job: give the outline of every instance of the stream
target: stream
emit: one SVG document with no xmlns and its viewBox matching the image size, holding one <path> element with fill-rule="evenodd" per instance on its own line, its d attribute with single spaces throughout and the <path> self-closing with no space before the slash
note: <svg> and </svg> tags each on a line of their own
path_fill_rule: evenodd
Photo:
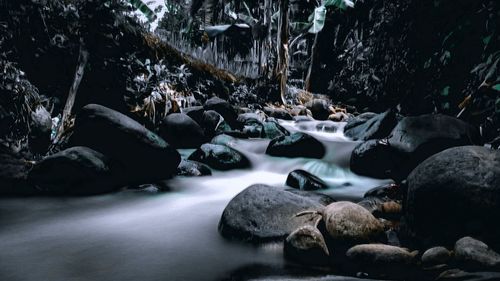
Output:
<svg viewBox="0 0 500 281">
<path fill-rule="evenodd" d="M 322 191 L 336 199 L 357 200 L 369 189 L 388 182 L 355 175 L 348 170 L 350 154 L 357 143 L 345 138 L 342 132 L 343 123 L 311 121 L 296 123 L 292 121 L 279 121 L 289 132 L 300 131 L 309 133 L 325 144 L 327 152 L 323 159 L 287 158 L 269 157 L 265 152 L 269 140 L 255 139 L 234 141 L 229 145 L 245 154 L 252 162 L 252 169 L 223 172 L 214 171 L 212 176 L 194 178 L 178 177 L 166 182 L 172 190 L 162 193 L 145 190 L 139 191 L 129 190 L 113 194 L 78 198 L 0 198 L 0 280 L 46 280 L 50 281 L 93 280 L 268 280 L 279 276 L 288 280 L 327 280 L 352 280 L 344 277 L 335 277 L 321 272 L 303 268 L 285 260 L 282 254 L 282 245 L 274 243 L 258 246 L 222 239 L 217 230 L 218 221 L 227 203 L 237 194 L 251 184 L 260 183 L 283 187 L 289 172 L 295 169 L 304 169 L 318 176 L 328 183 L 329 189 Z M 184 158 L 194 150 L 179 150 Z"/>
</svg>

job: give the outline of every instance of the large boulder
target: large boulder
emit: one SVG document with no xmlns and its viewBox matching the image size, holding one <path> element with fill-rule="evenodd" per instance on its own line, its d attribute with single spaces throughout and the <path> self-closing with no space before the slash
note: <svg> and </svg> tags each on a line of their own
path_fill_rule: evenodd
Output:
<svg viewBox="0 0 500 281">
<path fill-rule="evenodd" d="M 452 147 L 477 144 L 482 143 L 478 130 L 472 126 L 456 118 L 439 114 L 435 115 L 424 115 L 413 117 L 406 117 L 401 120 L 392 131 L 390 135 L 387 139 L 377 140 L 371 140 L 366 143 L 360 144 L 353 152 L 351 159 L 351 167 L 353 171 L 359 174 L 380 178 L 385 178 L 390 177 L 396 180 L 402 180 L 419 164 L 427 158 L 439 152 Z"/>
<path fill-rule="evenodd" d="M 171 145 L 176 148 L 196 148 L 205 142 L 205 136 L 203 130 L 200 125 L 187 115 L 180 113 L 174 113 L 166 116 L 162 121 L 159 128 L 159 135 L 167 141 Z"/>
<path fill-rule="evenodd" d="M 177 176 L 184 176 L 188 177 L 201 176 L 207 176 L 212 174 L 211 170 L 210 169 L 207 165 L 194 161 L 187 160 L 183 159 L 177 168 Z"/>
<path fill-rule="evenodd" d="M 313 117 L 318 120 L 327 120 L 331 112 L 330 113 L 329 105 L 327 101 L 323 99 L 313 99 L 312 101 L 306 104 L 307 108 L 311 111 Z"/>
<path fill-rule="evenodd" d="M 47 157 L 34 165 L 28 176 L 28 181 L 43 193 L 49 194 L 66 195 L 88 195 L 109 192 L 117 189 L 117 183 L 112 181 L 112 177 L 108 161 L 104 155 L 87 147 L 72 147 Z"/>
<path fill-rule="evenodd" d="M 477 146 L 465 146 L 446 150 L 427 159 L 411 172 L 407 180 L 408 188 L 405 203 L 405 219 L 408 234 L 421 240 L 426 244 L 442 243 L 446 245 L 466 235 L 475 235 L 479 237 L 496 241 L 500 231 L 500 226 L 498 222 L 500 218 L 500 152 Z"/>
<path fill-rule="evenodd" d="M 219 230 L 223 237 L 255 242 L 262 242 L 274 240 L 282 240 L 293 231 L 302 226 L 311 223 L 311 215 L 298 216 L 294 216 L 302 211 L 321 208 L 323 200 L 319 196 L 313 197 L 307 197 L 286 191 L 281 188 L 258 184 L 247 188 L 233 198 L 226 207 L 219 222 Z"/>
<path fill-rule="evenodd" d="M 323 144 L 319 141 L 313 137 L 307 134 L 298 132 L 292 134 L 288 136 L 283 136 L 273 139 L 269 144 L 266 150 L 266 154 L 274 156 L 287 157 L 294 158 L 292 157 L 322 158 L 325 154 L 325 148 Z"/>
<path fill-rule="evenodd" d="M 123 179 L 135 182 L 152 182 L 166 178 L 175 173 L 177 167 L 181 159 L 179 153 L 160 137 L 132 119 L 121 113 L 97 104 L 90 104 L 82 108 L 78 114 L 75 123 L 74 132 L 70 140 L 71 143 L 76 146 L 85 146 L 95 150 L 109 157 L 124 169 Z"/>
<path fill-rule="evenodd" d="M 236 150 L 224 145 L 212 144 L 204 144 L 190 155 L 188 159 L 200 162 L 205 164 L 215 169 L 220 170 L 242 169 L 250 167 L 250 163 L 247 157 L 242 154 Z"/>
<path fill-rule="evenodd" d="M 261 137 L 270 139 L 274 139 L 276 138 L 290 135 L 290 133 L 283 127 L 276 122 L 274 121 L 265 121 L 267 122 L 263 122 L 263 130 L 262 135 Z"/>
<path fill-rule="evenodd" d="M 395 112 L 392 109 L 387 111 L 376 115 L 362 122 L 356 122 L 352 121 L 344 128 L 344 132 L 346 136 L 356 140 L 366 141 L 372 139 L 381 139 L 387 137 L 391 132 L 398 122 Z"/>
<path fill-rule="evenodd" d="M 234 129 L 239 129 L 242 127 L 240 122 L 237 121 L 238 115 L 236 111 L 233 107 L 228 101 L 221 99 L 217 97 L 213 97 L 208 99 L 203 106 L 206 111 L 213 110 L 220 114 L 229 125 Z"/>
</svg>

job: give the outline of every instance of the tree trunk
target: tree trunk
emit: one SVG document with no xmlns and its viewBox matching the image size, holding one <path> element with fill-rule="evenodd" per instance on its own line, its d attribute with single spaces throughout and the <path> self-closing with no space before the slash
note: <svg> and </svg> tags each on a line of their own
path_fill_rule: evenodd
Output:
<svg viewBox="0 0 500 281">
<path fill-rule="evenodd" d="M 54 144 L 58 143 L 63 134 L 69 125 L 69 119 L 71 115 L 72 109 L 75 102 L 77 92 L 80 84 L 83 77 L 85 68 L 87 64 L 89 54 L 85 47 L 83 41 L 80 46 L 78 62 L 73 82 L 69 91 L 68 97 L 64 108 L 63 113 L 58 130 L 53 142 Z"/>
<path fill-rule="evenodd" d="M 278 31 L 278 36 L 277 40 L 278 44 L 278 53 L 276 69 L 275 73 L 279 84 L 279 90 L 281 98 L 281 101 L 284 105 L 286 102 L 285 97 L 287 86 L 287 81 L 289 57 L 288 50 L 289 28 L 289 0 L 280 0 L 280 13 Z"/>
<path fill-rule="evenodd" d="M 319 60 L 318 55 L 319 55 L 318 48 L 318 41 L 319 33 L 316 33 L 315 36 L 313 45 L 311 49 L 311 53 L 310 62 L 307 74 L 305 81 L 305 90 L 309 92 L 311 92 L 312 91 L 311 86 L 311 78 L 316 72 L 318 68 L 317 64 Z"/>
</svg>

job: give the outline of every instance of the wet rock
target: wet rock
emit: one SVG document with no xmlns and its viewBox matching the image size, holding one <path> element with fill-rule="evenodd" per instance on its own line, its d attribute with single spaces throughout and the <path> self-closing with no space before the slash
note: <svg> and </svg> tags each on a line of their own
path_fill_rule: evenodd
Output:
<svg viewBox="0 0 500 281">
<path fill-rule="evenodd" d="M 391 171 L 395 169 L 395 164 L 401 162 L 399 155 L 394 155 L 393 152 L 387 142 L 382 140 L 369 140 L 356 146 L 351 155 L 350 162 L 350 168 L 354 173 L 370 177 L 384 179 L 390 178 L 392 176 Z"/>
<path fill-rule="evenodd" d="M 370 242 L 376 241 L 383 233 L 383 225 L 369 212 L 364 208 L 354 203 L 345 201 L 341 201 L 330 204 L 319 211 L 319 212 L 323 219 L 328 233 L 331 238 L 337 241 L 344 241 L 349 243 L 353 242 L 357 243 Z"/>
<path fill-rule="evenodd" d="M 306 106 L 311 112 L 313 117 L 317 120 L 327 120 L 331 112 L 330 113 L 329 105 L 327 101 L 322 99 L 313 99 L 312 101 L 306 104 Z"/>
<path fill-rule="evenodd" d="M 187 115 L 194 120 L 199 124 L 201 124 L 202 117 L 205 110 L 203 106 L 192 106 L 194 107 L 183 108 L 181 112 Z"/>
<path fill-rule="evenodd" d="M 389 184 L 373 188 L 369 190 L 364 194 L 364 198 L 375 197 L 380 198 L 384 198 L 396 200 L 400 200 L 403 199 L 403 191 L 401 186 L 397 184 L 392 183 L 390 184 Z"/>
<path fill-rule="evenodd" d="M 465 237 L 458 240 L 455 245 L 454 251 L 455 255 L 455 259 L 460 268 L 466 270 L 478 271 L 485 270 L 500 271 L 500 255 L 491 249 L 484 243 L 480 241 L 470 237 Z"/>
<path fill-rule="evenodd" d="M 248 159 L 244 155 L 237 151 L 229 147 L 223 145 L 211 144 L 204 144 L 194 152 L 188 157 L 188 160 L 198 161 L 218 170 L 222 170 L 241 169 L 250 167 L 250 163 Z"/>
<path fill-rule="evenodd" d="M 286 109 L 273 107 L 264 107 L 264 110 L 265 114 L 269 116 L 277 119 L 289 120 L 293 120 L 293 118 L 292 116 Z"/>
<path fill-rule="evenodd" d="M 407 250 L 399 247 L 382 244 L 360 244 L 362 245 L 357 245 L 351 248 L 346 252 L 346 256 L 349 261 L 351 266 L 360 271 L 367 273 L 371 276 L 386 276 L 391 278 L 405 276 L 412 276 L 407 271 L 412 264 L 417 253 L 411 253 Z"/>
<path fill-rule="evenodd" d="M 123 170 L 123 180 L 135 182 L 150 182 L 167 178 L 174 173 L 180 161 L 180 157 L 179 153 L 160 137 L 125 115 L 106 107 L 94 104 L 90 104 L 82 108 L 78 115 L 75 122 L 74 132 L 69 142 L 76 146 L 85 146 L 97 151 L 109 157 L 119 165 Z"/>
<path fill-rule="evenodd" d="M 266 153 L 273 156 L 290 157 L 322 158 L 325 153 L 325 149 L 322 143 L 317 140 L 313 137 L 307 134 L 301 133 L 294 133 L 288 136 L 283 136 L 272 140 L 266 150 Z"/>
<path fill-rule="evenodd" d="M 336 132 L 338 129 L 338 124 L 331 121 L 323 121 L 325 122 L 318 123 L 316 126 L 316 130 L 319 131 L 327 132 L 332 133 Z"/>
<path fill-rule="evenodd" d="M 263 123 L 263 133 L 262 137 L 264 138 L 273 139 L 280 137 L 287 136 L 291 134 L 283 127 L 276 122 L 272 121 L 268 121 Z"/>
<path fill-rule="evenodd" d="M 159 135 L 167 141 L 171 145 L 175 148 L 196 148 L 205 142 L 205 137 L 203 129 L 199 126 L 200 125 L 187 115 L 180 113 L 174 113 L 166 116 L 162 121 L 159 128 Z"/>
<path fill-rule="evenodd" d="M 286 188 L 285 190 L 291 193 L 301 196 L 305 198 L 308 198 L 314 201 L 316 201 L 326 206 L 337 201 L 333 199 L 333 198 L 325 194 L 320 193 L 301 190 L 290 188 Z"/>
<path fill-rule="evenodd" d="M 346 124 L 345 126 L 345 130 L 348 130 L 360 125 L 360 124 L 364 123 L 368 120 L 377 116 L 377 113 L 370 112 L 367 112 L 354 116 L 348 119 Z"/>
<path fill-rule="evenodd" d="M 29 140 L 29 145 L 31 150 L 36 153 L 45 153 L 51 142 L 52 122 L 51 115 L 42 105 L 38 105 L 31 113 L 31 118 Z"/>
<path fill-rule="evenodd" d="M 72 147 L 47 157 L 34 165 L 28 176 L 28 180 L 39 190 L 43 193 L 61 195 L 89 195 L 109 192 L 117 189 L 117 183 L 111 181 L 111 173 L 108 161 L 103 154 L 86 147 Z"/>
<path fill-rule="evenodd" d="M 204 105 L 204 108 L 206 111 L 213 110 L 220 114 L 229 125 L 234 129 L 241 129 L 241 124 L 237 120 L 238 116 L 236 111 L 228 101 L 215 97 L 214 97 L 207 100 Z"/>
<path fill-rule="evenodd" d="M 440 247 L 434 247 L 429 249 L 425 251 L 421 258 L 422 264 L 426 266 L 434 266 L 444 264 L 448 264 L 452 257 L 452 253 L 444 247 L 438 246 Z"/>
<path fill-rule="evenodd" d="M 259 138 L 264 134 L 263 131 L 263 125 L 261 124 L 255 124 L 251 125 L 245 125 L 242 131 L 244 135 L 248 138 Z"/>
<path fill-rule="evenodd" d="M 201 163 L 194 161 L 186 160 L 182 159 L 177 169 L 177 175 L 180 176 L 203 176 L 212 175 L 211 171 L 209 167 Z"/>
<path fill-rule="evenodd" d="M 329 251 L 324 238 L 320 231 L 314 225 L 305 225 L 295 230 L 285 239 L 284 252 L 285 257 L 305 264 L 316 265 L 326 265 L 328 262 Z"/>
<path fill-rule="evenodd" d="M 250 186 L 234 197 L 225 208 L 219 223 L 219 230 L 223 237 L 255 242 L 263 242 L 273 240 L 282 240 L 293 231 L 302 226 L 313 223 L 310 215 L 295 217 L 296 214 L 303 211 L 322 207 L 323 205 L 316 200 L 302 196 L 286 191 L 280 188 L 257 184 Z"/>
<path fill-rule="evenodd" d="M 365 141 L 373 139 L 381 139 L 387 137 L 391 132 L 398 122 L 396 116 L 395 112 L 391 110 L 386 111 L 386 112 L 379 114 L 363 122 L 357 122 L 355 126 L 351 122 L 344 131 L 346 136 L 351 138 L 354 140 L 360 140 Z"/>
<path fill-rule="evenodd" d="M 306 171 L 302 170 L 295 170 L 290 172 L 286 180 L 286 185 L 302 190 L 314 190 L 327 189 L 328 185 L 318 177 Z"/>
<path fill-rule="evenodd" d="M 216 136 L 209 142 L 212 144 L 223 145 L 231 147 L 232 143 L 236 142 L 236 138 L 232 136 L 224 134 L 221 134 Z"/>
<path fill-rule="evenodd" d="M 408 177 L 408 189 L 405 204 L 405 223 L 406 231 L 412 240 L 419 240 L 426 245 L 438 243 L 448 247 L 450 242 L 466 235 L 477 235 L 489 241 L 496 241 L 500 231 L 500 225 L 496 222 L 500 221 L 500 152 L 477 146 L 465 146 L 446 150 L 427 159 L 414 170 Z"/>
<path fill-rule="evenodd" d="M 306 107 L 302 105 L 296 105 L 295 107 L 294 105 L 290 111 L 291 115 L 294 117 L 294 121 L 296 117 L 304 116 L 309 117 L 310 113 Z M 311 120 L 313 120 L 312 117 L 311 118 L 310 116 Z"/>
</svg>

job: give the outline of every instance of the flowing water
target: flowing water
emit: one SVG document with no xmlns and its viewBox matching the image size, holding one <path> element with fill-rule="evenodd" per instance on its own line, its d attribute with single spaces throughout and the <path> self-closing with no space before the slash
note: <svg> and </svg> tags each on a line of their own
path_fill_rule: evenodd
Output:
<svg viewBox="0 0 500 281">
<path fill-rule="evenodd" d="M 317 175 L 327 182 L 330 188 L 323 192 L 337 199 L 356 199 L 361 197 L 366 190 L 387 182 L 358 176 L 348 170 L 349 156 L 356 143 L 345 138 L 342 133 L 342 123 L 312 121 L 299 123 L 288 121 L 280 121 L 290 131 L 306 131 L 322 141 L 327 148 L 327 155 L 321 160 L 269 157 L 264 154 L 269 140 L 236 140 L 229 144 L 249 157 L 252 163 L 252 169 L 223 172 L 214 171 L 213 176 L 196 178 L 174 178 L 167 183 L 173 189 L 165 193 L 128 191 L 112 194 L 82 198 L 13 198 L 0 200 L 0 280 L 47 280 L 51 281 L 88 280 L 268 280 L 274 276 L 288 276 L 289 280 L 295 280 L 307 273 L 311 280 L 326 280 L 322 273 L 304 269 L 283 260 L 281 244 L 270 244 L 258 246 L 225 240 L 217 233 L 217 224 L 224 208 L 231 198 L 248 186 L 255 183 L 283 186 L 288 173 L 295 169 L 305 169 Z M 346 278 L 329 276 L 330 280 L 351 280 Z M 181 150 L 182 155 L 190 154 L 190 150 Z"/>
</svg>

